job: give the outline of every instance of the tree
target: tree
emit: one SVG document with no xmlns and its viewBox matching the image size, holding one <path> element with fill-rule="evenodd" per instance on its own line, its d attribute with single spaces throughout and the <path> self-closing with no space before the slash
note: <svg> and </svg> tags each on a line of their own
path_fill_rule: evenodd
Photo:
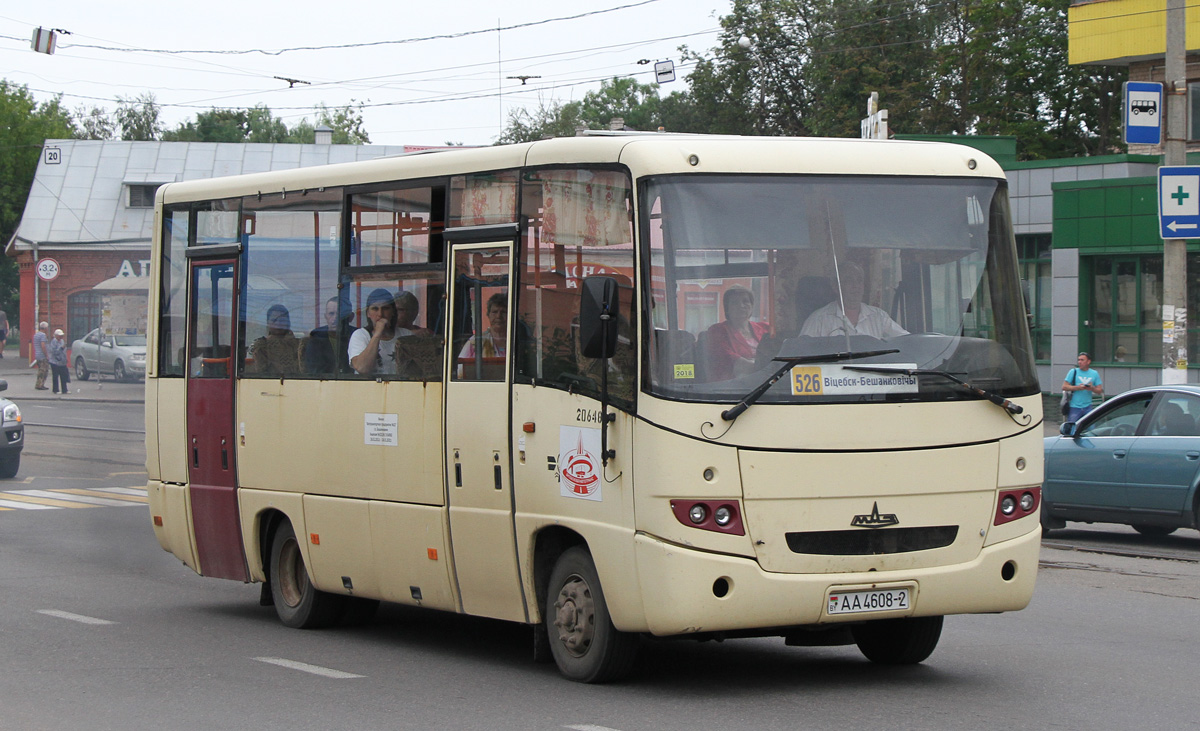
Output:
<svg viewBox="0 0 1200 731">
<path fill-rule="evenodd" d="M 36 102 L 27 87 L 11 84 L 6 80 L 0 80 L 0 128 L 3 132 L 4 143 L 0 148 L 0 240 L 6 244 L 14 234 L 29 194 L 45 140 L 50 139 L 69 139 L 76 133 L 70 115 L 61 104 L 61 96 L 40 104 Z M 19 305 L 19 280 L 16 260 L 0 256 L 0 308 L 6 311 L 11 322 L 17 322 Z"/>
<path fill-rule="evenodd" d="M 159 118 L 161 110 L 152 93 L 147 92 L 136 98 L 118 97 L 118 105 L 115 115 L 116 125 L 120 131 L 120 139 L 146 141 L 160 139 L 164 130 Z"/>
<path fill-rule="evenodd" d="M 104 140 L 115 139 L 115 124 L 105 108 L 93 106 L 89 109 L 85 106 L 80 106 L 74 111 L 73 120 L 77 127 L 75 137 L 79 139 L 92 140 Z"/>
<path fill-rule="evenodd" d="M 630 78 L 614 78 L 602 82 L 599 90 L 588 92 L 581 101 L 565 103 L 540 101 L 533 111 L 523 108 L 510 111 L 506 125 L 498 139 L 497 144 L 533 141 L 550 137 L 574 136 L 577 129 L 607 129 L 614 118 L 622 118 L 626 126 L 632 129 L 653 130 L 662 125 L 661 102 L 655 84 L 641 84 Z"/>
</svg>

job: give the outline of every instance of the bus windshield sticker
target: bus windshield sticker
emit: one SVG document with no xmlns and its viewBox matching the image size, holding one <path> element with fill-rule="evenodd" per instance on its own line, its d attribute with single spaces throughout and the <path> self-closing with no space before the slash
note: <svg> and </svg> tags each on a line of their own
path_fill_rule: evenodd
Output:
<svg viewBox="0 0 1200 731">
<path fill-rule="evenodd" d="M 567 426 L 560 426 L 560 443 L 558 463 L 558 473 L 561 496 L 597 501 L 602 501 L 601 489 L 602 483 L 599 455 L 601 451 L 601 430 L 596 428 Z"/>
<path fill-rule="evenodd" d="M 368 445 L 391 446 L 398 446 L 398 414 L 364 413 L 364 444 Z"/>
<path fill-rule="evenodd" d="M 791 370 L 791 391 L 793 395 L 800 396 L 851 395 L 860 394 L 914 393 L 918 391 L 918 378 L 900 373 L 894 374 L 858 372 L 847 369 L 840 365 L 822 365 L 818 366 L 797 366 Z M 897 368 L 912 367 L 916 366 L 896 365 Z"/>
</svg>

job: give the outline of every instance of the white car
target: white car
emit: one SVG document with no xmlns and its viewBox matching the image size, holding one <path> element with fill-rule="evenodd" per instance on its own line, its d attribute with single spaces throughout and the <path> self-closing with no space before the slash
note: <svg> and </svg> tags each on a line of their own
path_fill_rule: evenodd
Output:
<svg viewBox="0 0 1200 731">
<path fill-rule="evenodd" d="M 71 355 L 76 377 L 80 380 L 88 380 L 92 373 L 111 374 L 118 380 L 144 377 L 146 369 L 146 335 L 102 334 L 99 329 L 94 329 L 83 338 L 73 342 L 71 346 Z"/>
</svg>

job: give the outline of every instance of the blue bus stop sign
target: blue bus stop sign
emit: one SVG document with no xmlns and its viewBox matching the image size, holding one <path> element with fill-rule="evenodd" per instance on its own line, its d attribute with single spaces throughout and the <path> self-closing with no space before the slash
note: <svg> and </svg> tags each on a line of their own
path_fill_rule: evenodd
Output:
<svg viewBox="0 0 1200 731">
<path fill-rule="evenodd" d="M 1164 239 L 1200 238 L 1200 166 L 1181 166 L 1167 167 L 1159 167 L 1158 181 L 1160 222 L 1160 235 Z"/>
<path fill-rule="evenodd" d="M 1154 82 L 1131 82 L 1124 83 L 1124 121 L 1125 143 L 1130 144 L 1146 144 L 1157 145 L 1161 143 L 1161 120 L 1163 116 L 1163 84 Z"/>
</svg>

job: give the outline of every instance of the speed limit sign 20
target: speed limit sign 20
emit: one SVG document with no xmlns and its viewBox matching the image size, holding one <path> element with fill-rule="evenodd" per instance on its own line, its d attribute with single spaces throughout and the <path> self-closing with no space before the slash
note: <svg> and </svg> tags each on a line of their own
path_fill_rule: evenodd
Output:
<svg viewBox="0 0 1200 731">
<path fill-rule="evenodd" d="M 60 265 L 55 259 L 49 258 L 45 258 L 37 261 L 36 269 L 38 277 L 44 281 L 48 282 L 54 280 L 60 274 Z"/>
</svg>

